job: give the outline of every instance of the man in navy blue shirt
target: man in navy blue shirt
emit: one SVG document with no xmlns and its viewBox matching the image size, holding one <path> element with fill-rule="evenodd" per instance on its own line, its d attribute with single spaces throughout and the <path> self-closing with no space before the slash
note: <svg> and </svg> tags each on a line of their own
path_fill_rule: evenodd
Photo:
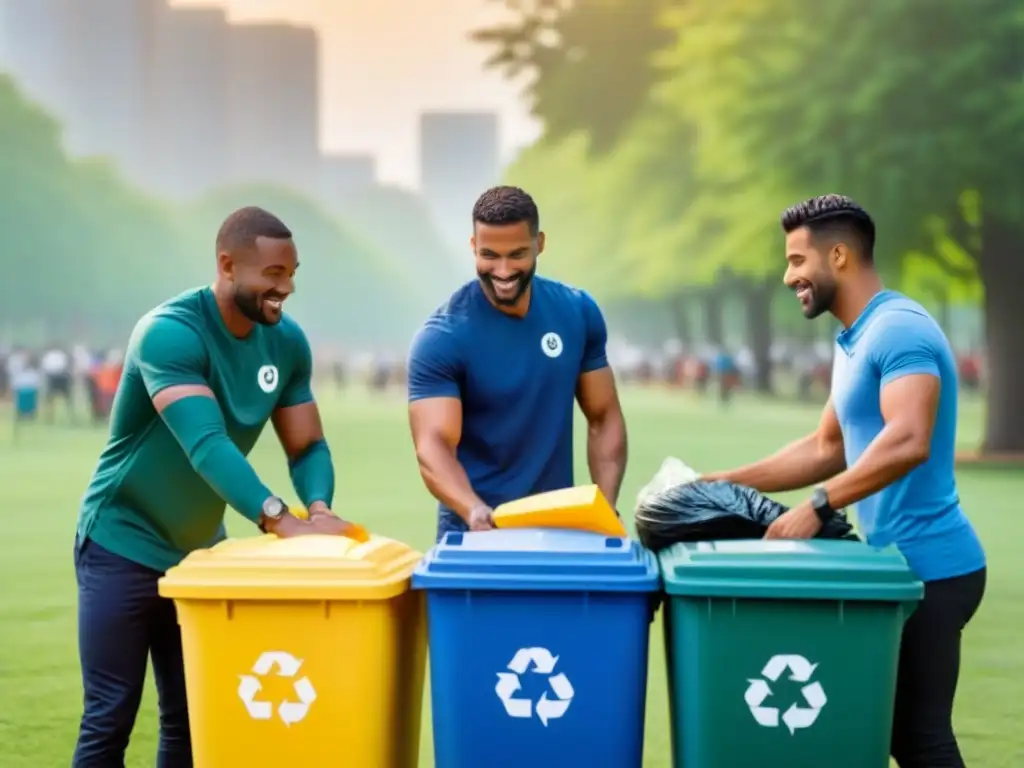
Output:
<svg viewBox="0 0 1024 768">
<path fill-rule="evenodd" d="M 794 290 L 807 319 L 829 312 L 844 326 L 836 341 L 831 396 L 816 431 L 755 464 L 706 477 L 737 482 L 765 492 L 789 491 L 820 483 L 810 499 L 782 515 L 768 528 L 767 538 L 812 538 L 835 510 L 855 503 L 861 531 L 871 546 L 896 545 L 925 585 L 925 597 L 906 623 L 902 638 L 892 738 L 892 755 L 902 768 L 958 768 L 964 765 L 952 727 L 952 712 L 960 665 L 961 633 L 983 600 L 987 562 L 979 539 L 961 507 L 953 470 L 958 400 L 957 365 L 942 329 L 920 305 L 897 292 L 884 289 L 874 267 L 875 226 L 869 215 L 851 199 L 831 194 L 800 203 L 782 214 L 788 264 L 783 282 Z"/>
<path fill-rule="evenodd" d="M 408 362 L 409 416 L 423 482 L 439 502 L 438 541 L 447 531 L 486 530 L 493 527 L 491 516 L 494 506 L 523 496 L 573 486 L 573 420 L 576 401 L 588 421 L 588 460 L 591 477 L 614 507 L 627 461 L 626 428 L 606 350 L 607 332 L 602 313 L 592 298 L 583 291 L 534 274 L 545 242 L 535 201 L 519 187 L 496 187 L 485 192 L 474 205 L 472 245 L 478 277 L 462 286 L 428 318 L 413 340 Z"/>
</svg>

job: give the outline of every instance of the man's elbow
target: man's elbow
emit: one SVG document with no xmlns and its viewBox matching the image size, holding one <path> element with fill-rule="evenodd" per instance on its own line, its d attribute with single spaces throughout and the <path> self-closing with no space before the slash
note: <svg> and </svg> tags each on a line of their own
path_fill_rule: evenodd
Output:
<svg viewBox="0 0 1024 768">
<path fill-rule="evenodd" d="M 822 466 L 826 469 L 828 473 L 833 475 L 843 471 L 846 467 L 846 460 L 844 443 L 840 440 L 821 440 L 818 445 L 818 455 Z"/>
<path fill-rule="evenodd" d="M 927 462 L 930 457 L 930 440 L 926 435 L 910 434 L 904 441 L 901 453 L 905 463 L 908 467 L 913 468 L 921 465 Z"/>
<path fill-rule="evenodd" d="M 441 453 L 450 453 L 450 450 L 443 440 L 428 437 L 415 442 L 415 453 L 420 473 L 425 480 L 432 476 L 433 472 L 436 468 Z"/>
<path fill-rule="evenodd" d="M 608 446 L 624 450 L 627 438 L 625 420 L 620 408 L 613 407 L 588 417 L 588 429 L 590 436 L 608 444 Z"/>
</svg>

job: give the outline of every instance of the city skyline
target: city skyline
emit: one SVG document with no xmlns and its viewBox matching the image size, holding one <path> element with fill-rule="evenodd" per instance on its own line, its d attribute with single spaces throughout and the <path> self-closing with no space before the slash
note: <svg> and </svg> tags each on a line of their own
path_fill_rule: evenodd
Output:
<svg viewBox="0 0 1024 768">
<path fill-rule="evenodd" d="M 540 131 L 519 94 L 521 86 L 507 82 L 498 72 L 482 70 L 488 51 L 468 38 L 469 33 L 504 17 L 503 5 L 493 0 L 445 0 L 446 14 L 439 14 L 427 4 L 411 4 L 404 0 L 377 0 L 372 4 L 360 5 L 342 0 L 171 0 L 172 7 L 218 6 L 226 9 L 232 21 L 277 20 L 311 25 L 319 32 L 321 50 L 320 89 L 320 149 L 327 154 L 373 154 L 379 182 L 420 190 L 419 123 L 421 113 L 435 111 L 495 111 L 500 119 L 499 150 L 503 164 L 513 159 L 516 150 L 532 142 Z"/>
</svg>

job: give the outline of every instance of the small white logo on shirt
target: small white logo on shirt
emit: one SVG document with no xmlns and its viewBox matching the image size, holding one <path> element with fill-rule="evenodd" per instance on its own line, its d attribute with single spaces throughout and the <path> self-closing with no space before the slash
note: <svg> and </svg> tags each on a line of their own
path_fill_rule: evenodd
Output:
<svg viewBox="0 0 1024 768">
<path fill-rule="evenodd" d="M 563 343 L 559 335 L 553 332 L 549 332 L 542 337 L 541 342 L 541 348 L 545 355 L 551 358 L 557 358 L 563 352 Z"/>
<path fill-rule="evenodd" d="M 269 394 L 274 392 L 277 388 L 279 375 L 277 367 L 272 365 L 264 365 L 259 369 L 257 377 L 259 386 L 264 392 Z"/>
</svg>

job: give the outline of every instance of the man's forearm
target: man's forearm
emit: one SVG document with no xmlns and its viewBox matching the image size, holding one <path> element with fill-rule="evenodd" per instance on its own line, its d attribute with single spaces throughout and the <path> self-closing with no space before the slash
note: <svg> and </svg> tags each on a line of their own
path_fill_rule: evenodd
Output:
<svg viewBox="0 0 1024 768">
<path fill-rule="evenodd" d="M 290 476 L 297 495 L 307 509 L 317 502 L 322 502 L 328 507 L 332 506 L 335 487 L 335 474 L 331 454 L 325 439 L 320 439 L 309 446 L 298 456 L 289 462 Z"/>
<path fill-rule="evenodd" d="M 250 520 L 257 523 L 261 520 L 264 502 L 273 494 L 262 482 L 245 457 L 228 437 L 220 410 L 215 400 L 202 396 L 191 396 L 174 402 L 164 409 L 161 415 L 170 430 L 181 445 L 194 469 L 226 503 Z"/>
<path fill-rule="evenodd" d="M 845 459 L 841 445 L 823 446 L 816 435 L 809 435 L 786 446 L 776 453 L 758 462 L 730 470 L 703 475 L 704 480 L 725 480 L 753 488 L 763 493 L 775 493 L 796 490 L 824 482 L 845 469 Z"/>
<path fill-rule="evenodd" d="M 589 424 L 587 449 L 588 463 L 591 479 L 599 488 L 612 506 L 616 506 L 628 458 L 628 450 L 625 420 L 620 411 Z"/>
<path fill-rule="evenodd" d="M 473 490 L 467 474 L 452 450 L 447 445 L 437 443 L 421 447 L 417 445 L 417 457 L 422 477 L 427 488 L 433 496 L 468 522 L 470 513 L 473 508 L 484 503 Z"/>
</svg>

